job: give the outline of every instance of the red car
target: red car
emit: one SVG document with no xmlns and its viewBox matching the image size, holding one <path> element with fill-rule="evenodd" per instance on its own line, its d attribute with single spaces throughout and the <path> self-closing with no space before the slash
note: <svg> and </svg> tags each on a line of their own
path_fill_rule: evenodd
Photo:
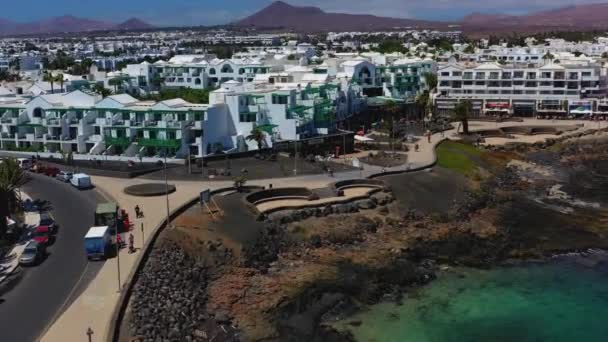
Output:
<svg viewBox="0 0 608 342">
<path fill-rule="evenodd" d="M 55 178 L 60 171 L 57 167 L 47 166 L 46 168 L 45 166 L 43 173 L 47 176 L 54 178 Z"/>
<path fill-rule="evenodd" d="M 42 245 L 48 245 L 50 241 L 50 230 L 48 226 L 38 226 L 33 233 L 32 239 Z"/>
</svg>

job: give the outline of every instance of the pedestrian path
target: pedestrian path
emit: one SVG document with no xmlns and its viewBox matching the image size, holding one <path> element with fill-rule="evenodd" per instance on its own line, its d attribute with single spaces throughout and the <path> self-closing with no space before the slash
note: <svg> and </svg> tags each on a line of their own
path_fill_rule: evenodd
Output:
<svg viewBox="0 0 608 342">
<path fill-rule="evenodd" d="M 124 248 L 120 253 L 120 262 L 118 267 L 117 259 L 108 260 L 88 287 L 59 318 L 42 339 L 42 341 L 57 342 L 82 340 L 88 328 L 93 329 L 95 341 L 107 341 L 112 318 L 120 298 L 119 288 L 123 289 L 139 260 L 141 250 L 130 255 Z M 432 166 L 436 161 L 435 148 L 443 139 L 457 139 L 456 128 L 442 133 L 432 134 L 430 141 L 424 136 L 418 141 L 419 151 L 415 153 L 412 147 L 408 153 L 408 163 L 399 166 L 384 168 L 372 165 L 364 165 L 362 170 L 335 173 L 333 178 L 326 174 L 249 181 L 246 185 L 252 185 L 280 187 L 307 187 L 311 189 L 321 188 L 340 180 L 364 178 L 380 174 L 383 170 L 389 173 L 400 172 Z M 110 199 L 116 202 L 129 213 L 130 217 L 135 217 L 134 206 L 139 205 L 146 217 L 134 221 L 133 233 L 136 248 L 141 249 L 150 239 L 167 216 L 167 205 L 165 196 L 155 197 L 136 197 L 123 193 L 125 186 L 151 182 L 144 179 L 123 179 L 93 176 L 92 180 L 96 187 Z M 175 192 L 169 195 L 169 210 L 174 210 L 187 204 L 198 198 L 200 192 L 206 189 L 214 190 L 234 186 L 232 181 L 170 181 L 176 188 Z M 534 125 L 557 125 L 549 121 L 535 120 L 522 123 L 507 122 L 509 123 L 477 122 L 470 124 L 475 129 L 483 129 L 521 124 Z M 120 268 L 120 283 L 118 279 L 118 268 Z M 577 123 L 568 121 L 567 125 Z"/>
</svg>

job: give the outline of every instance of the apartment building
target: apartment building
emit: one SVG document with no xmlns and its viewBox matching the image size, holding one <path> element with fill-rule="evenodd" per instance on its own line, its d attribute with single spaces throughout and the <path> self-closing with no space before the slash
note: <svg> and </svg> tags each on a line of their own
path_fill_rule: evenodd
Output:
<svg viewBox="0 0 608 342">
<path fill-rule="evenodd" d="M 245 151 L 257 148 L 257 142 L 245 139 L 255 127 L 260 128 L 266 133 L 265 146 L 270 147 L 279 142 L 289 140 L 297 140 L 334 133 L 338 123 L 365 109 L 365 99 L 362 95 L 362 87 L 345 82 L 321 83 L 309 83 L 305 85 L 298 83 L 291 83 L 292 79 L 284 78 L 285 82 L 267 83 L 242 83 L 231 81 L 224 83 L 220 89 L 213 91 L 210 95 L 210 109 L 204 123 L 204 133 L 203 138 L 204 154 L 214 153 L 220 151 Z"/>
<path fill-rule="evenodd" d="M 412 58 L 403 58 L 392 61 L 387 65 L 377 67 L 378 78 L 383 87 L 384 96 L 399 99 L 403 99 L 407 101 L 412 101 L 425 90 L 429 90 L 429 85 L 427 84 L 426 75 L 437 73 L 437 63 L 430 59 Z"/>
<path fill-rule="evenodd" d="M 79 91 L 63 94 L 40 95 L 28 101 L 22 98 L 0 103 L 0 135 L 3 149 L 15 149 L 40 152 L 69 152 L 94 155 L 157 156 L 167 154 L 182 157 L 191 154 L 198 155 L 202 148 L 202 123 L 208 105 L 191 104 L 180 99 L 176 99 L 159 102 L 142 102 L 126 94 L 110 96 L 102 99 L 98 96 Z"/>
<path fill-rule="evenodd" d="M 67 93 L 39 95 L 31 99 L 21 97 L 7 98 L 0 102 L 0 149 L 15 149 L 36 152 L 69 152 L 92 155 L 116 155 L 129 157 L 170 155 L 182 158 L 189 155 L 201 156 L 221 152 L 228 153 L 257 149 L 257 143 L 245 139 L 256 126 L 266 132 L 265 146 L 271 147 L 275 142 L 296 140 L 334 133 L 338 123 L 363 110 L 366 102 L 359 85 L 345 81 L 335 81 L 318 80 L 306 83 L 293 83 L 293 75 L 285 78 L 277 78 L 274 83 L 256 81 L 242 83 L 235 80 L 224 82 L 221 88 L 211 92 L 209 104 L 192 104 L 178 98 L 159 102 L 138 100 L 126 94 L 113 95 L 102 99 L 99 95 L 78 90 Z"/>
<path fill-rule="evenodd" d="M 256 74 L 264 74 L 272 71 L 272 66 L 264 63 L 259 59 L 248 58 L 236 59 L 219 59 L 212 55 L 178 55 L 167 61 L 158 61 L 152 65 L 144 61 L 140 64 L 129 65 L 121 72 L 138 80 L 138 85 L 143 89 L 148 89 L 162 84 L 163 87 L 185 87 L 197 89 L 203 89 L 209 87 L 215 87 L 230 80 L 234 80 L 238 82 L 252 82 Z"/>
<path fill-rule="evenodd" d="M 458 101 L 465 99 L 471 100 L 476 115 L 502 114 L 513 115 L 562 115 L 573 114 L 578 115 L 591 114 L 591 111 L 571 112 L 569 107 L 594 108 L 598 98 L 605 97 L 607 92 L 606 83 L 606 70 L 596 63 L 572 64 L 562 64 L 548 63 L 542 66 L 535 64 L 507 64 L 487 63 L 479 64 L 469 63 L 465 64 L 451 63 L 438 69 L 438 94 L 436 102 L 438 112 L 450 112 Z"/>
</svg>

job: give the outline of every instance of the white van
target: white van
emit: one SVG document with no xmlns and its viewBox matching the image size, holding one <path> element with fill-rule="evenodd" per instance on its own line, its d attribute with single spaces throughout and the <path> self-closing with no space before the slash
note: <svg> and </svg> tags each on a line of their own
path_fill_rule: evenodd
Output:
<svg viewBox="0 0 608 342">
<path fill-rule="evenodd" d="M 25 170 L 29 170 L 33 165 L 32 160 L 27 158 L 19 158 L 18 157 L 17 162 L 21 169 Z"/>
<path fill-rule="evenodd" d="M 92 187 L 92 184 L 90 176 L 82 173 L 78 173 L 80 174 L 74 174 L 70 180 L 70 183 L 75 187 L 79 189 L 86 189 Z"/>
</svg>

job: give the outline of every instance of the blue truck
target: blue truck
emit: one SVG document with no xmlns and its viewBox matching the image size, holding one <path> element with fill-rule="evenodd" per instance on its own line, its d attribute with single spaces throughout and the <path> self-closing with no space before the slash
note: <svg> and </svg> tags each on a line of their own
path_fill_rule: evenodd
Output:
<svg viewBox="0 0 608 342">
<path fill-rule="evenodd" d="M 101 260 L 106 259 L 109 253 L 112 249 L 112 232 L 108 226 L 98 226 L 94 227 L 91 227 L 87 233 L 84 238 L 85 248 L 86 255 L 89 260 L 97 259 Z"/>
</svg>

